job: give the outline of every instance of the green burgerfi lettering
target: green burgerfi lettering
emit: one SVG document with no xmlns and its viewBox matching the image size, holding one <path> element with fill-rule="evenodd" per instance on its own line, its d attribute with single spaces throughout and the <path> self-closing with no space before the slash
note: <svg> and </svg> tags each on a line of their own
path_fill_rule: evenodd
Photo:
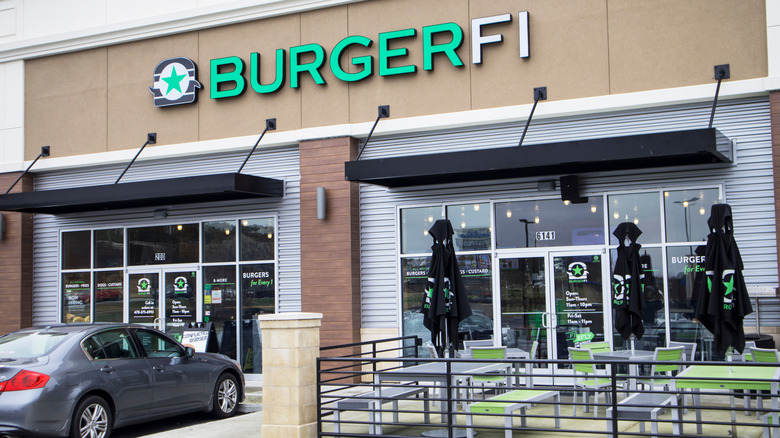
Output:
<svg viewBox="0 0 780 438">
<path fill-rule="evenodd" d="M 276 91 L 284 84 L 285 68 L 285 49 L 276 49 L 276 64 L 274 81 L 269 84 L 261 84 L 260 77 L 260 53 L 252 53 L 250 56 L 250 83 L 254 91 L 258 93 L 271 93 Z"/>
<path fill-rule="evenodd" d="M 379 76 L 386 76 L 402 74 L 415 73 L 417 68 L 415 65 L 406 65 L 394 67 L 390 67 L 390 59 L 393 58 L 403 57 L 408 55 L 408 49 L 404 47 L 393 49 L 388 48 L 392 40 L 416 36 L 416 30 L 415 28 L 401 30 L 382 33 L 379 34 Z"/>
<path fill-rule="evenodd" d="M 237 96 L 243 93 L 246 87 L 246 81 L 243 76 L 244 68 L 244 62 L 238 57 L 232 56 L 230 57 L 222 58 L 211 60 L 210 67 L 210 93 L 211 97 L 216 99 Z M 233 65 L 233 70 L 225 71 L 224 67 Z M 232 84 L 232 88 L 227 87 Z"/>
<path fill-rule="evenodd" d="M 349 46 L 358 45 L 369 48 L 373 42 L 368 38 L 363 36 L 351 36 L 342 40 L 336 45 L 331 53 L 330 60 L 330 68 L 334 75 L 340 80 L 347 82 L 352 82 L 361 80 L 373 74 L 373 57 L 369 55 L 361 56 L 352 58 L 351 64 L 357 66 L 362 66 L 359 72 L 352 73 L 348 73 L 341 68 L 340 60 L 342 54 Z"/>
<path fill-rule="evenodd" d="M 423 56 L 424 60 L 423 65 L 423 70 L 433 70 L 433 55 L 437 53 L 444 53 L 449 59 L 453 66 L 460 67 L 465 65 L 458 56 L 456 50 L 462 45 L 463 39 L 463 30 L 456 24 L 452 22 L 423 27 Z M 450 42 L 436 45 L 433 41 L 435 36 L 433 35 L 446 32 L 452 35 Z"/>
<path fill-rule="evenodd" d="M 325 52 L 322 46 L 318 44 L 309 44 L 290 48 L 290 88 L 299 88 L 299 75 L 307 71 L 318 85 L 326 84 L 319 71 L 325 60 Z M 301 56 L 305 53 L 313 53 L 315 58 L 312 62 L 306 63 L 301 63 Z"/>
</svg>

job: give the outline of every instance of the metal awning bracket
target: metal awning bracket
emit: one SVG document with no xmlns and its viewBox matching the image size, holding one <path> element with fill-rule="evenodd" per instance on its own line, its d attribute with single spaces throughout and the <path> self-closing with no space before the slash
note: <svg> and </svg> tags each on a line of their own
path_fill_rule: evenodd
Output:
<svg viewBox="0 0 780 438">
<path fill-rule="evenodd" d="M 728 64 L 714 66 L 714 79 L 717 79 L 717 85 L 711 113 L 708 127 L 712 129 L 714 118 L 714 116 L 718 100 L 719 92 L 722 79 L 730 79 L 730 65 Z"/>
<path fill-rule="evenodd" d="M 534 88 L 534 103 L 531 110 L 529 117 L 526 123 L 520 140 L 517 146 L 521 147 L 525 137 L 534 113 L 534 112 L 539 100 L 547 100 L 547 91 L 546 86 L 543 87 L 538 87 Z"/>
<path fill-rule="evenodd" d="M 50 156 L 50 146 L 41 146 L 41 152 L 33 161 L 27 168 L 14 182 L 6 191 L 5 194 L 8 194 L 11 190 L 23 177 L 41 157 L 46 157 Z"/>
<path fill-rule="evenodd" d="M 146 142 L 142 146 L 131 161 L 126 167 L 119 177 L 117 179 L 114 184 L 118 184 L 121 179 L 133 164 L 136 160 L 140 154 L 148 144 L 156 144 L 157 134 L 155 133 L 148 133 Z"/>
<path fill-rule="evenodd" d="M 240 174 L 244 167 L 247 163 L 249 159 L 253 154 L 266 132 L 270 130 L 276 130 L 276 118 L 270 118 L 266 120 L 266 125 L 260 136 L 249 153 L 240 167 L 237 172 Z"/>
<path fill-rule="evenodd" d="M 378 108 L 378 114 L 376 119 L 367 137 L 360 148 L 356 157 L 354 161 L 358 161 L 370 139 L 378 123 L 381 118 L 388 118 L 390 115 L 389 105 L 379 105 Z"/>
</svg>

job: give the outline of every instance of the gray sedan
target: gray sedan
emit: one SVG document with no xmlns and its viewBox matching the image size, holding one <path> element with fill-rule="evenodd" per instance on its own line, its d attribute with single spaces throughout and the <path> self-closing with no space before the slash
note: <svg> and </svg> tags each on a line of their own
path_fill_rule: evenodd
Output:
<svg viewBox="0 0 780 438">
<path fill-rule="evenodd" d="M 61 324 L 20 330 L 0 337 L 0 436 L 27 436 L 108 438 L 114 428 L 196 411 L 209 412 L 218 419 L 233 416 L 244 396 L 244 377 L 236 361 L 220 354 L 196 353 L 191 347 L 184 347 L 161 332 L 145 326 L 126 324 Z"/>
</svg>

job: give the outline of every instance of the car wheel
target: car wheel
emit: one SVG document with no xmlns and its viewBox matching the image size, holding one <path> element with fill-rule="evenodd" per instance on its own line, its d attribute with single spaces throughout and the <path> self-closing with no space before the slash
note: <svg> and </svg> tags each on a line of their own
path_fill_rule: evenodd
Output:
<svg viewBox="0 0 780 438">
<path fill-rule="evenodd" d="M 98 396 L 89 396 L 79 403 L 74 413 L 71 424 L 71 438 L 109 438 L 113 424 L 112 413 L 106 401 L 102 398 Z"/>
<path fill-rule="evenodd" d="M 239 388 L 237 380 L 232 374 L 226 373 L 220 376 L 214 390 L 212 414 L 218 418 L 226 418 L 234 415 L 238 406 L 238 402 Z"/>
</svg>

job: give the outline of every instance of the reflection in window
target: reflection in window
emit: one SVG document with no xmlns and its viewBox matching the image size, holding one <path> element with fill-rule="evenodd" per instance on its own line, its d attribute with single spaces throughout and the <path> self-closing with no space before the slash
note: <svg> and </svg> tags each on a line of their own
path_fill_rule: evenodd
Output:
<svg viewBox="0 0 780 438">
<path fill-rule="evenodd" d="M 71 272 L 69 273 L 62 273 L 62 308 L 63 322 L 68 323 L 90 322 L 91 305 L 90 272 Z"/>
<path fill-rule="evenodd" d="M 134 228 L 128 228 L 128 265 L 132 266 L 143 265 L 152 265 L 182 263 L 197 263 L 199 259 L 199 223 Z"/>
<path fill-rule="evenodd" d="M 273 260 L 275 252 L 274 249 L 274 240 L 275 234 L 274 223 L 274 219 L 270 218 L 264 219 L 245 219 L 240 221 L 239 229 L 240 229 L 240 261 L 259 260 Z"/>
<path fill-rule="evenodd" d="M 90 269 L 90 263 L 91 231 L 63 232 L 61 236 L 61 269 Z"/>
<path fill-rule="evenodd" d="M 95 272 L 95 316 L 94 320 L 97 322 L 123 322 L 123 310 L 124 272 L 120 270 L 118 271 L 99 271 Z"/>
<path fill-rule="evenodd" d="M 575 204 L 561 201 L 556 199 L 547 200 L 495 203 L 496 239 L 498 248 L 516 248 L 585 245 L 604 245 L 605 239 L 601 197 L 589 197 L 587 203 Z"/>
<path fill-rule="evenodd" d="M 661 243 L 661 215 L 658 191 L 647 193 L 637 193 L 617 195 L 610 195 L 608 199 L 610 244 L 615 246 L 618 242 L 612 233 L 619 224 L 625 222 L 632 222 L 638 226 L 642 233 L 638 239 L 638 243 Z"/>
<path fill-rule="evenodd" d="M 428 231 L 437 219 L 442 219 L 442 210 L 440 206 L 434 207 L 408 208 L 401 210 L 401 251 L 403 254 L 424 253 L 430 253 L 432 244 L 432 238 L 428 235 Z"/>
<path fill-rule="evenodd" d="M 712 204 L 718 203 L 719 193 L 718 189 L 704 189 L 700 190 L 691 190 L 669 191 L 664 192 L 664 203 L 666 226 L 666 238 L 668 242 L 698 242 L 705 241 L 709 232 L 707 222 Z"/>
<path fill-rule="evenodd" d="M 115 268 L 124 266 L 124 231 L 121 227 L 114 229 L 94 230 L 94 268 Z"/>
<path fill-rule="evenodd" d="M 489 203 L 456 205 L 447 207 L 447 217 L 450 221 L 452 225 L 454 233 L 454 247 L 455 251 L 489 250 L 491 246 L 491 233 Z"/>
<path fill-rule="evenodd" d="M 241 313 L 242 323 L 241 340 L 242 350 L 239 358 L 244 372 L 257 373 L 262 372 L 262 350 L 260 342 L 259 330 L 256 326 L 259 322 L 254 316 L 269 313 L 275 313 L 275 269 L 273 264 L 245 264 L 240 266 L 241 301 L 242 305 Z"/>
<path fill-rule="evenodd" d="M 203 297 L 204 308 L 203 313 L 205 322 L 212 322 L 216 330 L 221 353 L 236 359 L 236 344 L 237 340 L 236 313 L 237 304 L 236 283 L 236 265 L 225 265 L 223 266 L 211 266 L 203 267 L 203 282 L 204 286 Z"/>
<path fill-rule="evenodd" d="M 663 277 L 661 256 L 662 252 L 661 248 L 644 248 L 640 248 L 640 260 L 645 277 L 643 282 L 645 302 L 642 314 L 642 319 L 645 330 L 642 340 L 635 340 L 635 348 L 645 350 L 651 350 L 659 346 L 666 346 Z M 617 331 L 614 331 L 614 348 L 623 348 L 627 343 Z M 617 257 L 616 251 L 614 248 L 611 252 L 611 261 L 615 261 Z"/>
<path fill-rule="evenodd" d="M 236 255 L 236 228 L 235 221 L 216 221 L 212 222 L 203 222 L 203 262 L 230 262 L 235 261 Z"/>
<path fill-rule="evenodd" d="M 697 350 L 701 352 L 707 361 L 711 359 L 710 343 L 704 342 L 704 338 L 709 336 L 709 332 L 694 319 L 700 292 L 705 288 L 706 276 L 704 270 L 704 257 L 697 254 L 703 254 L 703 246 L 699 247 L 680 246 L 667 248 L 667 271 L 669 290 L 669 308 L 671 333 L 670 337 L 672 341 L 689 342 L 697 342 L 698 346 Z"/>
</svg>

